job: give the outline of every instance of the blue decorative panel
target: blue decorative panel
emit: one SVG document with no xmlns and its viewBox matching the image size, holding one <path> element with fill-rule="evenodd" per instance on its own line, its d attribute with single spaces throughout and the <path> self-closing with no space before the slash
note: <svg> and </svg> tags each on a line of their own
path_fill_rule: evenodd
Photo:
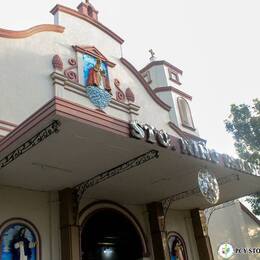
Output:
<svg viewBox="0 0 260 260">
<path fill-rule="evenodd" d="M 38 246 L 36 237 L 32 230 L 25 225 L 16 223 L 18 224 L 12 224 L 7 227 L 3 231 L 1 235 L 1 260 L 37 260 L 37 248 Z"/>
<path fill-rule="evenodd" d="M 101 89 L 94 86 L 87 86 L 86 89 L 88 95 L 91 101 L 94 105 L 100 109 L 102 109 L 106 108 L 109 104 L 111 100 L 112 96 L 106 91 Z"/>
</svg>

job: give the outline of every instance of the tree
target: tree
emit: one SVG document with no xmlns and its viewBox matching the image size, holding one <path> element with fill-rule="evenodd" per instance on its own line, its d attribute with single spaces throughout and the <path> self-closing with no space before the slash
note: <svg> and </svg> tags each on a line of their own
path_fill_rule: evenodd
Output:
<svg viewBox="0 0 260 260">
<path fill-rule="evenodd" d="M 240 158 L 245 160 L 258 166 L 260 166 L 260 100 L 254 98 L 252 106 L 244 104 L 237 105 L 233 104 L 231 106 L 231 114 L 225 122 L 226 130 L 231 133 L 235 141 L 235 147 L 238 154 Z M 258 192 L 246 200 L 251 204 L 252 208 L 254 214 L 260 215 L 260 192 Z"/>
</svg>

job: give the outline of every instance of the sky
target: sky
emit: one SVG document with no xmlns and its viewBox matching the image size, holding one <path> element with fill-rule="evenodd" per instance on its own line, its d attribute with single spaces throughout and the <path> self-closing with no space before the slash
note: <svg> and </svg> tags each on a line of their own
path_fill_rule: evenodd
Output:
<svg viewBox="0 0 260 260">
<path fill-rule="evenodd" d="M 259 98 L 260 79 L 259 75 L 260 65 L 260 45 L 259 26 L 260 22 L 259 9 L 260 5 L 259 0 L 220 0 L 216 1 L 208 0 L 162 0 L 158 1 L 138 0 L 92 0 L 91 2 L 99 12 L 99 21 L 108 27 L 124 39 L 123 50 L 123 56 L 140 69 L 148 63 L 150 55 L 148 50 L 152 48 L 155 52 L 158 60 L 164 59 L 183 70 L 181 90 L 193 96 L 192 111 L 195 124 L 199 131 L 201 137 L 208 141 L 208 146 L 215 149 L 219 152 L 235 155 L 232 136 L 225 131 L 224 121 L 229 115 L 230 105 L 244 103 L 250 104 L 254 98 Z M 58 3 L 75 9 L 80 1 L 51 0 L 37 1 L 27 0 L 21 1 L 13 0 L 11 1 L 2 1 L 0 12 L 0 28 L 16 30 L 26 29 L 38 24 L 53 23 L 53 18 L 49 11 Z"/>
</svg>

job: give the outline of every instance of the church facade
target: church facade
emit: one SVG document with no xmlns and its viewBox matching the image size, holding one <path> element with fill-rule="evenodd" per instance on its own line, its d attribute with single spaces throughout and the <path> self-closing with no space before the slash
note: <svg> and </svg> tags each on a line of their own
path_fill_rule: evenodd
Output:
<svg viewBox="0 0 260 260">
<path fill-rule="evenodd" d="M 36 26 L 24 31 L 13 31 L 0 29 L 0 64 L 1 68 L 0 83 L 1 92 L 0 99 L 0 260 L 81 260 L 115 259 L 134 260 L 140 259 L 159 260 L 200 260 L 214 259 L 203 209 L 226 202 L 257 191 L 260 184 L 259 171 L 255 166 L 209 149 L 204 139 L 199 136 L 197 125 L 192 116 L 192 97 L 185 92 L 181 79 L 183 71 L 164 60 L 157 60 L 152 50 L 150 61 L 143 69 L 137 70 L 122 54 L 123 39 L 97 20 L 99 13 L 89 1 L 79 4 L 76 10 L 57 4 L 51 11 L 54 17 L 54 24 Z"/>
</svg>

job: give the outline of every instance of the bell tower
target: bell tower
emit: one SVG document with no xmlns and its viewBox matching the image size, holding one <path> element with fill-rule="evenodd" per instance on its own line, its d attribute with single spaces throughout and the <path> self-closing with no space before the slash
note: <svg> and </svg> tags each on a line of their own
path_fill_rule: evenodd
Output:
<svg viewBox="0 0 260 260">
<path fill-rule="evenodd" d="M 184 92 L 181 80 L 182 75 L 183 71 L 178 68 L 170 63 L 164 60 L 157 60 L 155 53 L 152 49 L 148 51 L 151 53 L 150 61 L 144 68 L 139 71 L 149 86 L 158 97 L 164 102 L 172 108 L 169 112 L 170 120 L 170 124 L 177 127 L 186 132 L 193 135 L 198 136 L 198 132 L 194 124 L 192 116 L 190 107 L 192 99 L 190 95 Z"/>
</svg>

